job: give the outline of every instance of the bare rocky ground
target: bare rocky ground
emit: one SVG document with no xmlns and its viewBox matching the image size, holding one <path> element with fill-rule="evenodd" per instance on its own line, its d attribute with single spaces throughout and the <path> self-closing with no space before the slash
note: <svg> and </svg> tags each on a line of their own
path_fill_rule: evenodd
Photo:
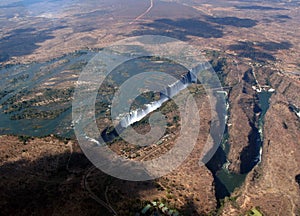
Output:
<svg viewBox="0 0 300 216">
<path fill-rule="evenodd" d="M 296 180 L 300 173 L 299 132 L 299 118 L 290 106 L 300 107 L 299 84 L 299 22 L 299 4 L 291 2 L 271 3 L 267 1 L 260 3 L 245 3 L 213 1 L 181 5 L 173 2 L 156 2 L 160 7 L 155 7 L 142 19 L 129 25 L 132 20 L 141 13 L 135 9 L 137 2 L 129 1 L 123 6 L 117 0 L 115 6 L 101 4 L 86 8 L 81 5 L 80 11 L 74 7 L 57 14 L 52 14 L 49 20 L 49 14 L 16 14 L 10 15 L 6 7 L 0 21 L 3 26 L 1 30 L 0 57 L 7 60 L 2 64 L 49 60 L 67 53 L 86 48 L 99 48 L 104 47 L 119 39 L 137 35 L 150 34 L 157 34 L 174 37 L 184 40 L 204 50 L 216 50 L 227 54 L 228 68 L 223 68 L 226 73 L 225 85 L 229 87 L 229 103 L 230 107 L 229 128 L 229 170 L 236 173 L 241 173 L 242 153 L 249 145 L 249 136 L 253 126 L 257 127 L 257 114 L 254 110 L 257 103 L 257 94 L 252 87 L 257 80 L 260 85 L 268 85 L 275 89 L 270 101 L 270 107 L 265 117 L 262 161 L 248 175 L 244 184 L 225 200 L 218 213 L 224 215 L 247 215 L 249 210 L 256 206 L 265 215 L 300 215 L 300 198 L 299 184 Z M 213 176 L 206 167 L 198 167 L 198 154 L 202 149 L 206 139 L 202 136 L 188 161 L 171 174 L 152 182 L 142 183 L 125 182 L 113 179 L 96 170 L 89 173 L 90 163 L 82 154 L 75 141 L 60 141 L 54 137 L 36 138 L 25 141 L 13 136 L 0 136 L 1 213 L 8 215 L 111 215 L 112 209 L 125 215 L 129 212 L 128 205 L 140 210 L 146 200 L 163 199 L 170 205 L 176 207 L 187 215 L 215 214 L 217 202 L 214 196 Z M 201 131 L 207 135 L 209 119 L 205 119 Z M 148 2 L 140 1 L 138 7 L 146 8 Z M 98 196 L 95 198 L 87 188 L 85 178 L 92 192 Z M 61 84 L 62 89 L 66 84 Z"/>
<path fill-rule="evenodd" d="M 234 200 L 227 201 L 223 210 L 223 215 L 235 215 L 243 213 L 256 206 L 259 206 L 262 212 L 266 215 L 300 215 L 299 201 L 300 197 L 299 184 L 296 180 L 296 176 L 299 175 L 299 123 L 296 116 L 289 110 L 288 105 L 281 102 L 272 102 L 270 109 L 266 116 L 265 129 L 266 127 L 265 138 L 267 141 L 263 148 L 263 155 L 261 164 L 252 171 L 248 176 L 244 184 L 244 186 L 237 190 L 232 196 Z M 284 125 L 284 124 L 288 125 L 288 132 Z"/>
<path fill-rule="evenodd" d="M 299 133 L 300 128 L 299 121 L 299 117 L 290 109 L 290 104 L 299 104 L 299 95 L 295 92 L 299 92 L 300 84 L 296 81 L 277 73 L 271 73 L 270 80 L 272 84 L 278 91 L 271 97 L 269 109 L 265 117 L 264 132 L 264 143 L 262 153 L 262 162 L 258 165 L 249 173 L 243 186 L 235 191 L 229 199 L 225 199 L 225 206 L 222 211 L 222 215 L 234 215 L 245 214 L 254 207 L 258 207 L 264 215 L 300 215 L 300 210 L 299 202 L 300 196 L 300 191 L 299 182 L 296 181 L 300 171 L 300 163 L 299 158 L 300 154 L 299 143 L 300 138 Z M 231 155 L 235 154 L 233 151 Z"/>
<path fill-rule="evenodd" d="M 0 208 L 2 213 L 8 215 L 27 215 L 31 214 L 46 215 L 110 215 L 116 212 L 120 215 L 129 215 L 139 211 L 145 206 L 147 202 L 157 200 L 172 208 L 178 209 L 182 213 L 187 215 L 200 213 L 207 214 L 216 209 L 216 201 L 214 197 L 213 180 L 211 173 L 203 166 L 198 166 L 198 158 L 191 159 L 169 175 L 165 176 L 154 181 L 138 182 L 132 182 L 116 179 L 105 174 L 90 164 L 79 148 L 77 142 L 59 140 L 53 136 L 42 138 L 24 138 L 12 136 L 1 136 L 0 143 L 0 170 L 1 182 L 0 187 L 2 196 Z M 199 151 L 205 140 L 199 140 L 198 146 L 190 158 L 193 158 L 193 154 L 199 155 Z"/>
</svg>

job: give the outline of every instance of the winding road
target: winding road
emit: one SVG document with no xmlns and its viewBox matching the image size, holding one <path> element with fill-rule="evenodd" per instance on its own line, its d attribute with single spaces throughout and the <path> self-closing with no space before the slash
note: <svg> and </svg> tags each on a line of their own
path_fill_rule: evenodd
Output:
<svg viewBox="0 0 300 216">
<path fill-rule="evenodd" d="M 150 12 L 154 5 L 154 0 L 150 0 L 150 5 L 147 9 L 146 11 L 145 11 L 134 19 L 134 20 L 129 23 L 131 25 L 132 24 L 144 16 L 148 13 Z"/>
<path fill-rule="evenodd" d="M 89 186 L 88 182 L 88 178 L 92 172 L 96 169 L 98 169 L 94 166 L 91 166 L 88 170 L 86 174 L 84 175 L 83 179 L 83 183 L 84 189 L 88 192 L 90 197 L 96 201 L 98 203 L 104 207 L 114 215 L 117 215 L 117 213 L 110 204 L 108 200 L 107 191 L 108 193 L 108 186 L 106 186 L 105 194 L 106 202 L 102 200 L 94 193 L 93 192 Z"/>
</svg>

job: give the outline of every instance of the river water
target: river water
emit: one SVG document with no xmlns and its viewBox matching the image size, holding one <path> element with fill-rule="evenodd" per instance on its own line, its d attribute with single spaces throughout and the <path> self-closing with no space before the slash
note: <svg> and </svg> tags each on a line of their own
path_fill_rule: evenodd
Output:
<svg viewBox="0 0 300 216">
<path fill-rule="evenodd" d="M 10 118 L 15 114 L 18 114 L 27 109 L 34 109 L 46 111 L 53 109 L 53 107 L 33 105 L 22 110 L 18 110 L 11 113 L 5 113 L 4 110 L 11 105 L 4 104 L 8 101 L 14 98 L 18 98 L 18 94 L 23 93 L 21 95 L 25 97 L 33 93 L 38 93 L 39 89 L 53 88 L 53 86 L 45 84 L 55 77 L 61 77 L 64 72 L 72 70 L 74 76 L 78 75 L 80 67 L 75 70 L 73 70 L 76 65 L 77 68 L 78 62 L 87 62 L 98 52 L 86 50 L 79 51 L 45 62 L 34 62 L 30 64 L 21 64 L 11 65 L 0 68 L 0 93 L 2 93 L 0 99 L 0 134 L 26 135 L 31 136 L 45 136 L 51 134 L 55 134 L 64 137 L 70 137 L 74 136 L 71 122 L 72 122 L 71 102 L 63 104 L 57 103 L 54 108 L 63 107 L 64 111 L 54 118 L 45 118 L 47 119 L 37 118 L 14 120 Z M 61 79 L 59 82 L 63 83 L 65 80 Z M 76 77 L 74 77 L 74 81 L 75 83 Z"/>
<path fill-rule="evenodd" d="M 249 143 L 255 150 L 252 155 L 251 160 L 247 162 L 247 166 L 248 172 L 241 174 L 237 173 L 233 173 L 228 170 L 229 163 L 227 159 L 227 156 L 230 149 L 230 145 L 228 142 L 228 136 L 229 138 L 228 130 L 226 129 L 222 144 L 220 147 L 218 159 L 213 159 L 210 164 L 212 165 L 215 164 L 218 168 L 214 168 L 208 167 L 213 173 L 215 180 L 215 186 L 217 190 L 216 192 L 216 196 L 218 200 L 225 198 L 225 196 L 229 196 L 236 188 L 242 185 L 249 171 L 251 171 L 255 166 L 261 162 L 262 147 L 264 139 L 263 136 L 264 118 L 267 111 L 269 107 L 269 100 L 272 94 L 267 91 L 263 91 L 258 94 L 259 106 L 260 110 L 260 114 L 258 122 L 258 128 L 257 133 L 258 139 L 255 139 L 255 142 Z"/>
<path fill-rule="evenodd" d="M 11 120 L 9 115 L 4 113 L 3 111 L 5 107 L 2 104 L 18 93 L 25 90 L 29 91 L 44 83 L 48 80 L 56 76 L 61 72 L 80 61 L 88 61 L 97 53 L 93 51 L 79 51 L 48 62 L 40 63 L 34 63 L 27 65 L 14 65 L 0 69 L 0 76 L 1 92 L 7 90 L 9 93 L 0 98 L 0 110 L 0 134 L 10 134 L 36 136 L 44 136 L 50 134 L 56 134 L 65 137 L 70 137 L 74 136 L 72 126 L 71 105 L 70 103 L 68 108 L 54 119 L 31 119 Z M 234 189 L 242 185 L 247 174 L 236 174 L 228 171 L 228 166 L 227 155 L 230 149 L 228 141 L 229 134 L 226 127 L 226 132 L 223 138 L 222 144 L 213 158 L 207 166 L 212 172 L 215 179 L 216 193 L 216 198 L 221 199 L 233 192 Z M 258 93 L 259 105 L 261 111 L 258 124 L 258 138 L 255 143 L 250 143 L 250 145 L 254 145 L 256 150 L 251 162 L 249 161 L 250 170 L 259 163 L 260 163 L 263 143 L 263 135 L 264 117 L 269 107 L 269 99 L 271 96 L 271 92 L 263 91 Z M 57 67 L 55 67 L 47 73 L 41 73 L 42 69 L 47 66 L 63 60 L 65 60 Z M 27 78 L 15 84 L 10 81 L 24 74 L 27 74 Z M 181 88 L 174 89 L 175 94 L 179 91 Z M 190 79 L 187 84 L 192 82 Z"/>
</svg>

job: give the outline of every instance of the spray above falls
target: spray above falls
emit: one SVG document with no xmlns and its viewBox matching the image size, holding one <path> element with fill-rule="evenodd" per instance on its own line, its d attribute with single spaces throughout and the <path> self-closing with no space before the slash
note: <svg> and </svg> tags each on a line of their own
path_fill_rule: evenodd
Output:
<svg viewBox="0 0 300 216">
<path fill-rule="evenodd" d="M 124 129 L 136 122 L 140 121 L 141 120 L 150 113 L 161 107 L 163 103 L 174 97 L 176 95 L 181 91 L 186 88 L 191 84 L 193 83 L 197 83 L 197 77 L 198 73 L 206 69 L 209 69 L 210 67 L 209 63 L 205 62 L 205 63 L 198 65 L 198 67 L 193 70 L 190 71 L 186 74 L 181 76 L 181 79 L 168 86 L 162 90 L 160 92 L 160 98 L 156 101 L 154 101 L 148 104 L 145 104 L 146 109 L 138 109 L 131 111 L 123 117 L 121 119 L 119 123 L 116 127 L 120 133 L 121 132 L 123 128 Z"/>
</svg>

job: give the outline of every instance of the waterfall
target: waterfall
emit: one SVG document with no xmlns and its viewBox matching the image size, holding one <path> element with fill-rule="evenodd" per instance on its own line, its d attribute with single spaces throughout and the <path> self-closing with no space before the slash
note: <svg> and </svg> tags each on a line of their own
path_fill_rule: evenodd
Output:
<svg viewBox="0 0 300 216">
<path fill-rule="evenodd" d="M 126 128 L 134 123 L 139 121 L 145 117 L 150 113 L 161 107 L 163 103 L 167 101 L 176 95 L 181 91 L 186 88 L 193 83 L 197 83 L 198 78 L 196 77 L 199 72 L 212 68 L 208 62 L 205 62 L 200 64 L 194 68 L 186 74 L 181 76 L 181 79 L 168 86 L 159 92 L 159 99 L 144 105 L 147 108 L 134 110 L 126 114 L 122 114 L 118 117 L 121 119 L 117 125 L 112 131 L 108 132 L 108 128 L 105 129 L 101 134 L 102 139 L 106 142 L 111 141 L 115 138 L 126 129 Z"/>
<path fill-rule="evenodd" d="M 150 104 L 146 104 L 146 109 L 139 109 L 131 111 L 131 112 L 124 117 L 123 118 L 119 123 L 120 126 L 124 128 L 126 128 L 130 125 L 141 120 L 142 119 L 150 113 L 159 108 L 162 104 L 168 100 L 168 98 L 161 95 L 159 100 L 157 101 L 151 102 Z"/>
<path fill-rule="evenodd" d="M 181 91 L 186 88 L 192 83 L 196 83 L 197 81 L 197 76 L 191 71 L 181 77 L 181 79 L 168 86 L 162 90 L 160 92 L 160 96 L 159 100 L 152 102 L 148 104 L 145 104 L 146 108 L 144 109 L 140 109 L 134 110 L 129 113 L 123 117 L 116 128 L 126 128 L 134 123 L 139 121 L 149 114 L 150 113 L 161 107 L 163 103 L 174 97 L 176 95 Z"/>
</svg>

